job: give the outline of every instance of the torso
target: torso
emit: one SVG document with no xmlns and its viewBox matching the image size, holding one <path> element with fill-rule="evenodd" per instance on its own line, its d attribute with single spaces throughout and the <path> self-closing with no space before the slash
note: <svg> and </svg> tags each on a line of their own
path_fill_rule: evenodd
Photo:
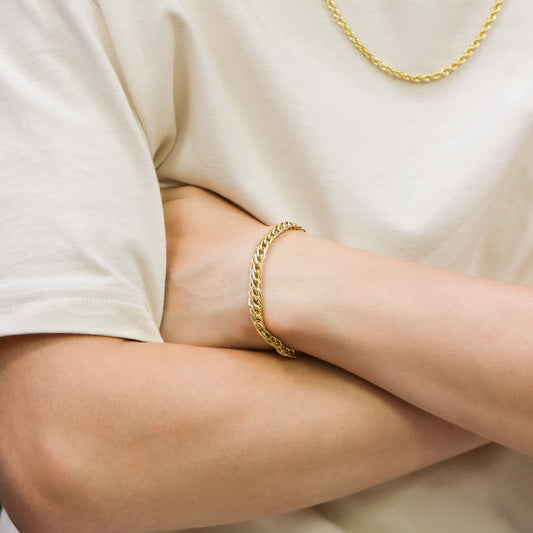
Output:
<svg viewBox="0 0 533 533">
<path fill-rule="evenodd" d="M 158 15 L 148 18 L 140 15 L 131 23 L 154 47 L 151 80 L 142 79 L 136 56 L 123 64 L 136 108 L 154 154 L 162 186 L 187 183 L 209 188 L 231 199 L 268 224 L 288 218 L 325 237 L 376 252 L 510 282 L 533 285 L 533 67 L 533 25 L 529 0 L 508 1 L 484 43 L 469 62 L 448 78 L 430 85 L 411 85 L 388 78 L 357 54 L 330 16 L 323 1 L 237 0 L 167 0 L 159 2 Z M 288 515 L 245 524 L 200 530 L 219 533 L 380 532 L 410 533 L 469 532 L 499 533 L 532 531 L 531 488 L 533 480 L 533 459 L 491 444 L 479 450 L 338 501 Z M 339 1 L 338 5 L 366 45 L 393 65 L 415 72 L 436 70 L 460 54 L 481 27 L 492 5 L 492 1 L 400 2 L 389 0 Z M 131 9 L 127 1 L 103 9 L 120 44 L 120 13 Z M 139 14 L 149 9 L 139 5 Z"/>
</svg>

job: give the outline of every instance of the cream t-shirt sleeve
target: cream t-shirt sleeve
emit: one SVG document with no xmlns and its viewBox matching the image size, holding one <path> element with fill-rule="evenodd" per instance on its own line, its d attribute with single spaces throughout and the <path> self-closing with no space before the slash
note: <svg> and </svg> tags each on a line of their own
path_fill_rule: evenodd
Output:
<svg viewBox="0 0 533 533">
<path fill-rule="evenodd" d="M 105 36 L 105 25 L 97 4 L 89 0 L 10 0 L 3 6 L 0 21 L 0 336 L 45 332 L 106 335 L 161 343 L 159 328 L 163 305 L 165 270 L 165 232 L 159 188 L 150 148 L 123 80 L 120 63 Z"/>
</svg>

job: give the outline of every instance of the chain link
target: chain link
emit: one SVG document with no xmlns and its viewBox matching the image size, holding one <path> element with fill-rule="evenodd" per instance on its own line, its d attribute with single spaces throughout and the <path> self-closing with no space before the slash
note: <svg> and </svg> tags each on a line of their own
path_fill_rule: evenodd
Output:
<svg viewBox="0 0 533 533">
<path fill-rule="evenodd" d="M 453 72 L 467 60 L 474 52 L 485 38 L 493 23 L 496 19 L 504 0 L 497 0 L 493 6 L 489 16 L 474 40 L 466 49 L 463 54 L 454 61 L 440 70 L 427 74 L 412 74 L 395 69 L 376 56 L 365 46 L 361 42 L 346 22 L 336 5 L 334 0 L 325 0 L 328 7 L 332 15 L 343 31 L 356 49 L 369 61 L 382 71 L 389 75 L 402 80 L 417 83 L 423 82 L 425 83 L 435 81 L 447 76 Z"/>
<path fill-rule="evenodd" d="M 271 229 L 259 243 L 252 259 L 250 268 L 249 289 L 249 307 L 253 323 L 260 336 L 269 344 L 281 355 L 288 357 L 295 358 L 295 350 L 288 347 L 279 339 L 270 333 L 267 329 L 263 319 L 264 312 L 262 298 L 262 269 L 266 254 L 271 244 L 275 238 L 285 231 L 289 230 L 306 231 L 300 226 L 291 222 L 282 222 Z"/>
</svg>

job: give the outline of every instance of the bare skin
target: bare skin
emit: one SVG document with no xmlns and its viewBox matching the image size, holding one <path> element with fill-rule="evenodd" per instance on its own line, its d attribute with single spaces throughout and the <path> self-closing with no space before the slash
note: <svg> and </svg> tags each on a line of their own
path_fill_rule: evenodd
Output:
<svg viewBox="0 0 533 533">
<path fill-rule="evenodd" d="M 265 227 L 218 198 L 194 189 L 183 189 L 179 202 L 165 203 L 169 241 L 169 280 L 163 332 L 169 342 L 161 345 L 90 336 L 57 335 L 10 337 L 0 341 L 0 496 L 18 528 L 24 532 L 125 532 L 177 529 L 240 521 L 297 509 L 352 493 L 482 445 L 486 441 L 420 410 L 342 370 L 308 357 L 290 361 L 262 352 L 176 344 L 171 336 L 189 337 L 187 342 L 201 344 L 202 329 L 191 323 L 186 328 L 174 328 L 175 321 L 183 324 L 184 313 L 178 302 L 191 302 L 200 294 L 211 294 L 203 283 L 212 281 L 210 269 L 221 265 L 229 248 L 239 251 L 225 263 L 232 275 L 222 288 L 226 295 L 222 309 L 213 293 L 213 306 L 205 302 L 197 310 L 214 308 L 208 319 L 206 346 L 239 344 L 263 347 L 240 304 L 234 308 L 229 293 L 246 289 L 246 279 L 239 279 L 241 266 L 247 271 L 249 256 Z M 219 235 L 220 251 L 198 239 L 212 221 L 207 215 L 230 221 Z M 176 298 L 182 271 L 186 287 L 195 289 L 187 296 Z M 185 219 L 200 225 L 184 225 Z M 195 263 L 203 252 L 204 262 Z"/>
<path fill-rule="evenodd" d="M 137 532 L 185 528 L 240 521 L 297 509 L 352 493 L 478 446 L 484 441 L 405 403 L 343 371 L 309 358 L 291 362 L 263 353 L 167 344 L 148 344 L 98 337 L 51 335 L 3 340 L 0 370 L 0 493 L 4 504 L 21 532 Z"/>
<path fill-rule="evenodd" d="M 290 346 L 340 367 L 435 415 L 506 446 L 533 456 L 533 288 L 491 281 L 358 250 L 293 230 L 281 235 L 271 248 L 264 271 L 266 321 L 271 331 Z M 256 346 L 260 339 L 249 323 L 245 283 L 250 253 L 241 252 L 250 232 L 262 225 L 250 217 L 236 216 L 235 207 L 204 191 L 188 189 L 169 191 L 165 198 L 174 209 L 167 207 L 167 221 L 180 227 L 182 245 L 194 239 L 195 246 L 188 248 L 188 269 L 184 272 L 180 263 L 169 256 L 169 293 L 176 291 L 175 300 L 192 310 L 208 307 L 209 311 L 189 318 L 201 326 L 196 331 L 206 333 L 188 340 L 200 344 L 214 340 L 222 346 L 232 346 L 238 331 L 241 346 Z M 173 314 L 181 306 L 177 305 L 166 317 L 165 331 L 171 341 L 180 341 L 181 333 Z M 205 281 L 216 275 L 230 283 L 223 295 Z M 194 197 L 195 210 L 179 210 L 178 205 L 187 197 Z M 218 315 L 215 304 L 220 296 L 224 298 L 224 308 Z M 225 239 L 230 239 L 231 247 L 226 250 Z M 210 257 L 217 257 L 216 264 L 210 262 Z M 194 286 L 194 292 L 183 289 Z"/>
</svg>

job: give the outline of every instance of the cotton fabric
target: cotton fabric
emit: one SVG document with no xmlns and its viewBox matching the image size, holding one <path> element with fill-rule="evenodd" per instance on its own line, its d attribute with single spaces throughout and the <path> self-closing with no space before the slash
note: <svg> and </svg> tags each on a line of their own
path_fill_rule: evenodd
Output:
<svg viewBox="0 0 533 533">
<path fill-rule="evenodd" d="M 51 332 L 102 334 L 158 343 L 164 291 L 165 243 L 159 188 L 191 183 L 221 193 L 269 225 L 292 219 L 318 235 L 363 249 L 506 282 L 533 285 L 533 68 L 533 8 L 528 0 L 507 2 L 479 52 L 452 76 L 432 85 L 411 85 L 388 78 L 358 55 L 330 16 L 324 2 L 304 0 L 161 0 L 155 3 L 138 0 L 20 0 L 10 2 L 0 22 L 0 148 L 2 183 L 0 198 L 0 334 Z M 494 444 L 335 502 L 250 523 L 195 530 L 213 533 L 360 533 L 529 532 L 533 527 L 532 495 L 533 459 Z M 365 44 L 390 64 L 412 72 L 434 71 L 458 56 L 475 35 L 490 10 L 491 1 L 438 1 L 338 0 L 339 8 Z"/>
</svg>

